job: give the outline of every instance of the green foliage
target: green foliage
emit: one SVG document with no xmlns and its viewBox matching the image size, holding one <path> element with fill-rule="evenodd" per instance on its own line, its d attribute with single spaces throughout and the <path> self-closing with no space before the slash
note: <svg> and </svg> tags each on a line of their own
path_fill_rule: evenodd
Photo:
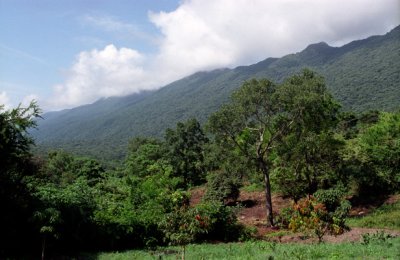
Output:
<svg viewBox="0 0 400 260">
<path fill-rule="evenodd" d="M 127 174 L 134 174 L 132 175 L 143 177 L 151 174 L 151 166 L 157 162 L 165 156 L 167 150 L 162 142 L 156 139 L 147 138 L 143 137 L 136 137 L 130 141 L 128 148 L 128 153 L 127 158 L 125 162 Z"/>
<path fill-rule="evenodd" d="M 336 235 L 342 234 L 347 228 L 345 224 L 345 218 L 350 208 L 350 204 L 340 205 L 339 210 L 334 212 L 330 212 L 326 209 L 325 205 L 310 195 L 309 197 L 302 199 L 297 203 L 294 203 L 291 218 L 289 223 L 288 228 L 294 232 L 300 231 L 308 233 L 306 232 L 312 231 L 318 238 L 321 243 L 323 237 L 326 233 L 330 233 Z"/>
<path fill-rule="evenodd" d="M 271 197 L 270 172 L 274 173 L 272 180 L 279 190 L 297 200 L 313 192 L 315 196 L 300 200 L 290 209 L 282 210 L 276 220 L 282 227 L 289 227 L 294 231 L 313 232 L 321 240 L 325 233 L 340 234 L 346 230 L 345 220 L 351 204 L 345 199 L 347 189 L 337 184 L 346 183 L 349 176 L 364 190 L 391 192 L 398 191 L 400 182 L 399 169 L 400 150 L 399 145 L 400 113 L 371 112 L 363 115 L 345 114 L 338 118 L 339 107 L 327 90 L 323 78 L 309 70 L 305 70 L 277 84 L 265 79 L 247 81 L 233 93 L 232 100 L 210 118 L 209 128 L 214 134 L 215 142 L 210 142 L 196 119 L 177 124 L 175 129 L 167 129 L 164 141 L 146 137 L 134 138 L 129 144 L 125 161 L 112 169 L 88 157 L 80 157 L 61 151 L 50 152 L 45 159 L 30 157 L 30 147 L 33 142 L 26 130 L 35 126 L 34 117 L 38 116 L 39 110 L 33 102 L 28 108 L 19 108 L 0 113 L 0 160 L 1 200 L 4 211 L 0 217 L 1 237 L 0 259 L 11 249 L 19 249 L 25 246 L 38 249 L 40 238 L 50 257 L 73 250 L 104 249 L 116 250 L 138 247 L 152 248 L 167 243 L 179 245 L 207 241 L 233 241 L 249 239 L 253 231 L 238 224 L 235 213 L 236 209 L 224 205 L 237 199 L 241 185 L 265 181 L 267 196 Z M 364 223 L 375 221 L 385 222 L 391 227 L 399 227 L 398 204 L 356 221 Z M 207 175 L 207 191 L 203 203 L 189 207 L 189 193 L 184 188 L 204 183 Z M 272 225 L 272 206 L 270 198 L 266 204 L 270 214 L 268 219 Z M 307 257 L 306 253 L 294 250 L 290 256 Z M 276 251 L 276 245 L 269 245 L 272 251 Z M 309 59 L 318 61 L 318 55 Z"/>
<path fill-rule="evenodd" d="M 275 223 L 276 223 L 278 227 L 286 229 L 288 228 L 292 218 L 295 213 L 295 211 L 293 207 L 286 207 L 282 209 L 281 210 L 275 217 Z"/>
<path fill-rule="evenodd" d="M 0 259 L 5 252 L 14 252 L 18 253 L 20 244 L 28 248 L 32 247 L 30 239 L 34 239 L 31 233 L 32 227 L 28 221 L 29 217 L 32 213 L 32 207 L 33 199 L 26 185 L 25 180 L 26 176 L 33 175 L 37 167 L 36 163 L 32 161 L 30 149 L 33 143 L 33 139 L 29 135 L 28 130 L 36 126 L 35 118 L 39 117 L 40 111 L 35 102 L 31 102 L 29 106 L 25 107 L 17 106 L 19 107 L 6 111 L 1 103 L 0 106 L 0 204 L 2 208 L 0 216 Z"/>
<path fill-rule="evenodd" d="M 237 198 L 239 197 L 240 189 L 242 185 L 242 180 L 236 175 L 223 170 L 219 172 L 214 172 L 210 173 L 207 177 L 207 181 L 206 192 L 203 199 L 207 201 L 217 201 L 221 202 L 225 204 L 228 202 L 236 202 Z"/>
<path fill-rule="evenodd" d="M 41 111 L 33 100 L 28 107 L 23 107 L 19 106 L 14 109 L 3 111 L 3 105 L 0 105 L 0 150 L 1 154 L 0 159 L 0 163 L 2 166 L 1 171 L 2 175 L 12 167 L 16 167 L 21 160 L 29 158 L 30 154 L 30 147 L 33 143 L 33 139 L 28 134 L 28 129 L 36 126 L 35 118 L 39 117 Z"/>
<path fill-rule="evenodd" d="M 165 238 L 170 244 L 177 245 L 184 245 L 195 242 L 200 242 L 210 240 L 235 241 L 242 237 L 245 231 L 243 227 L 237 223 L 236 215 L 231 208 L 217 202 L 207 202 L 198 205 L 195 207 L 182 207 L 166 215 L 162 222 L 160 222 L 160 227 L 165 234 Z"/>
<path fill-rule="evenodd" d="M 362 235 L 362 242 L 365 246 L 366 245 L 374 243 L 378 243 L 387 244 L 390 239 L 394 238 L 395 237 L 390 234 L 386 233 L 383 231 L 378 231 L 375 233 L 367 233 Z"/>
<path fill-rule="evenodd" d="M 175 130 L 169 129 L 166 130 L 165 139 L 169 149 L 168 158 L 169 163 L 173 166 L 174 175 L 183 178 L 184 184 L 188 186 L 197 185 L 204 183 L 205 177 L 204 152 L 204 146 L 208 141 L 208 139 L 203 132 L 199 123 L 196 119 L 191 119 L 183 123 L 179 122 L 177 125 Z"/>
<path fill-rule="evenodd" d="M 89 187 L 86 179 L 81 177 L 76 179 L 73 183 L 62 186 L 51 183 L 44 183 L 42 184 L 34 181 L 30 183 L 33 194 L 40 202 L 35 211 L 33 217 L 34 222 L 38 225 L 40 233 L 44 234 L 48 234 L 57 238 L 61 237 L 66 234 L 61 234 L 61 230 L 67 227 L 71 233 L 84 238 L 84 234 L 80 233 L 79 226 L 83 226 L 85 222 L 88 222 L 90 217 L 93 205 L 93 195 L 92 191 Z"/>
<path fill-rule="evenodd" d="M 293 114 L 290 129 L 286 129 L 287 133 L 283 135 L 280 143 L 276 150 L 276 156 L 274 162 L 274 183 L 278 185 L 278 189 L 285 195 L 289 196 L 296 201 L 305 195 L 314 193 L 317 189 L 329 185 L 330 181 L 334 180 L 337 174 L 337 169 L 340 164 L 339 151 L 343 143 L 336 139 L 332 130 L 336 126 L 339 106 L 326 89 L 323 79 L 310 71 L 306 70 L 300 75 L 295 75 L 285 81 L 277 96 L 279 102 L 284 104 L 284 108 Z"/>
<path fill-rule="evenodd" d="M 384 192 L 388 193 L 400 190 L 400 112 L 396 113 L 381 113 L 378 122 L 362 130 L 356 138 L 348 142 L 345 158 L 351 168 L 353 177 L 359 188 L 360 195 L 371 194 L 375 194 L 375 192 Z"/>
<path fill-rule="evenodd" d="M 335 153 L 330 160 L 326 159 L 332 153 L 331 148 L 337 146 L 330 134 L 325 134 L 336 122 L 336 116 L 339 106 L 327 91 L 323 79 L 312 71 L 305 69 L 302 73 L 290 77 L 279 85 L 265 79 L 258 80 L 254 79 L 243 84 L 241 88 L 233 92 L 231 102 L 225 105 L 209 118 L 209 128 L 216 136 L 216 141 L 226 149 L 236 148 L 263 176 L 265 181 L 267 216 L 270 225 L 273 225 L 270 176 L 272 162 L 280 160 L 281 168 L 277 175 L 282 187 L 288 187 L 287 191 L 294 191 L 295 199 L 304 195 L 304 190 L 292 188 L 297 186 L 301 179 L 305 179 L 309 194 L 316 190 L 315 183 L 318 176 L 321 180 L 327 177 L 319 177 L 326 172 L 330 165 L 335 163 Z M 292 178 L 286 178 L 286 172 L 292 174 Z M 292 158 L 284 158 L 293 151 Z M 293 145 L 297 146 L 297 150 L 293 149 Z M 332 144 L 328 148 L 327 143 Z M 296 172 L 297 168 L 301 172 Z"/>
<path fill-rule="evenodd" d="M 346 190 L 343 185 L 338 185 L 338 186 L 325 190 L 321 189 L 314 193 L 315 198 L 319 201 L 324 204 L 326 208 L 329 212 L 333 212 L 345 201 L 346 191 Z"/>
<path fill-rule="evenodd" d="M 39 131 L 32 131 L 43 150 L 61 148 L 79 155 L 91 156 L 108 163 L 112 160 L 123 160 L 127 152 L 126 147 L 128 140 L 133 136 L 145 136 L 162 137 L 166 128 L 174 128 L 176 123 L 195 117 L 202 123 L 213 113 L 228 101 L 230 95 L 246 81 L 253 78 L 267 78 L 280 83 L 286 78 L 307 67 L 317 72 L 325 78 L 328 88 L 335 98 L 341 102 L 345 110 L 361 112 L 373 109 L 395 111 L 400 105 L 398 82 L 400 82 L 398 70 L 400 61 L 399 26 L 384 36 L 376 36 L 352 42 L 341 47 L 331 47 L 323 43 L 311 45 L 304 50 L 295 54 L 290 54 L 278 59 L 270 58 L 249 66 L 243 66 L 232 69 L 221 69 L 197 73 L 174 82 L 154 92 L 144 92 L 128 96 L 103 99 L 89 105 L 64 111 L 47 113 L 40 123 Z"/>
<path fill-rule="evenodd" d="M 253 241 L 242 243 L 236 243 L 198 244 L 188 245 L 186 249 L 186 255 L 187 259 L 215 259 L 219 260 L 244 259 L 253 259 L 257 260 L 274 259 L 354 259 L 362 258 L 375 259 L 397 259 L 399 255 L 397 248 L 400 248 L 400 238 L 394 238 L 385 243 L 371 243 L 366 246 L 361 243 L 325 243 L 313 244 L 291 243 L 277 243 L 261 241 Z M 131 251 L 123 252 L 103 253 L 96 255 L 96 258 L 101 260 L 116 259 L 153 259 L 158 256 L 163 259 L 175 259 L 179 257 L 175 247 L 170 247 L 166 248 L 162 248 L 157 251 L 157 255 L 152 251 Z"/>
<path fill-rule="evenodd" d="M 273 179 L 279 190 L 284 195 L 288 196 L 296 201 L 306 195 L 313 194 L 317 189 L 329 187 L 333 185 L 340 180 L 341 160 L 340 151 L 345 143 L 335 138 L 334 134 L 330 132 L 317 133 L 309 132 L 300 135 L 296 134 L 287 137 L 282 145 L 278 150 L 278 155 L 274 162 L 274 171 Z"/>
</svg>

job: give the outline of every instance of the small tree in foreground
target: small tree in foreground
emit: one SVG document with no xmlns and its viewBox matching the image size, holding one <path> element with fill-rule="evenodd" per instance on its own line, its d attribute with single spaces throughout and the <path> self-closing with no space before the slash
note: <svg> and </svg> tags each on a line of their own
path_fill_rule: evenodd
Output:
<svg viewBox="0 0 400 260">
<path fill-rule="evenodd" d="M 222 146 L 234 147 L 240 151 L 264 177 L 267 215 L 267 222 L 273 227 L 273 217 L 270 176 L 273 156 L 277 146 L 281 145 L 285 136 L 296 133 L 298 138 L 302 138 L 302 132 L 319 132 L 331 123 L 332 119 L 336 114 L 339 107 L 327 91 L 323 79 L 309 70 L 304 70 L 301 74 L 292 76 L 279 86 L 266 79 L 258 80 L 254 79 L 246 82 L 232 95 L 231 101 L 210 117 L 209 124 L 211 132 L 215 134 L 217 142 Z"/>
<path fill-rule="evenodd" d="M 350 204 L 345 203 L 335 211 L 333 212 L 328 211 L 326 206 L 313 196 L 306 197 L 293 204 L 290 221 L 288 226 L 290 230 L 295 231 L 293 232 L 299 231 L 307 233 L 311 231 L 318 237 L 318 241 L 321 242 L 324 235 L 328 233 L 335 235 L 339 235 L 345 232 L 348 228 L 345 224 L 345 218 L 350 208 Z"/>
</svg>

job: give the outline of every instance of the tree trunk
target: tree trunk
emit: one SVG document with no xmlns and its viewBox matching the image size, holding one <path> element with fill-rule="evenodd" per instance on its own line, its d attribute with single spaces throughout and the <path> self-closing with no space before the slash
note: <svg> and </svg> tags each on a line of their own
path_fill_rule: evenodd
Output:
<svg viewBox="0 0 400 260">
<path fill-rule="evenodd" d="M 267 220 L 270 226 L 272 227 L 274 226 L 273 219 L 273 212 L 272 203 L 271 188 L 269 174 L 264 173 L 265 187 L 266 202 Z"/>
<path fill-rule="evenodd" d="M 185 245 L 183 245 L 182 255 L 181 256 L 181 260 L 185 260 Z"/>
<path fill-rule="evenodd" d="M 265 186 L 266 206 L 267 220 L 268 224 L 272 227 L 274 226 L 273 219 L 272 197 L 271 194 L 271 187 L 269 174 L 269 170 L 265 162 L 261 159 L 260 161 L 259 159 L 259 166 L 264 176 Z"/>
<path fill-rule="evenodd" d="M 45 252 L 46 242 L 46 238 L 44 234 L 42 241 L 42 249 L 41 256 L 41 260 L 44 260 L 45 258 Z"/>
</svg>

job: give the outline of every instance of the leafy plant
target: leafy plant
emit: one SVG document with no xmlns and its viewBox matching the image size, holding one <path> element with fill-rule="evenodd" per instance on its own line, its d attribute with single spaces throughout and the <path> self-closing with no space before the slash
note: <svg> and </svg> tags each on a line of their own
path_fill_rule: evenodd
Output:
<svg viewBox="0 0 400 260">
<path fill-rule="evenodd" d="M 228 172 L 225 170 L 213 172 L 208 175 L 207 178 L 206 192 L 203 198 L 206 201 L 216 201 L 221 202 L 225 204 L 230 201 L 235 203 L 239 196 L 240 190 L 239 188 L 242 186 L 241 179 L 233 173 Z"/>
<path fill-rule="evenodd" d="M 371 243 L 387 243 L 389 239 L 394 238 L 392 235 L 383 231 L 378 231 L 375 233 L 367 233 L 362 235 L 362 243 L 365 245 L 367 245 Z"/>
<path fill-rule="evenodd" d="M 319 241 L 321 242 L 323 237 L 326 233 L 337 235 L 342 234 L 347 228 L 344 224 L 344 217 L 339 214 L 336 215 L 331 213 L 326 209 L 325 205 L 312 196 L 308 196 L 307 198 L 303 198 L 297 203 L 293 203 L 293 214 L 291 218 L 288 226 L 290 230 L 294 232 L 299 231 L 308 233 L 307 232 L 311 231 L 317 236 Z"/>
</svg>

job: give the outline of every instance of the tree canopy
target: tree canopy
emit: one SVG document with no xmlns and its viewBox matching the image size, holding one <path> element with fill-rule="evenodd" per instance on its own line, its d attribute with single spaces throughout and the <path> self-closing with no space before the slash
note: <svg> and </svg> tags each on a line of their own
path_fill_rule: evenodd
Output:
<svg viewBox="0 0 400 260">
<path fill-rule="evenodd" d="M 258 80 L 254 79 L 246 82 L 236 91 L 232 94 L 231 101 L 210 117 L 209 121 L 210 129 L 221 143 L 228 142 L 241 151 L 264 176 L 267 214 L 268 222 L 273 226 L 273 215 L 271 197 L 270 172 L 273 158 L 278 147 L 283 145 L 284 139 L 290 135 L 295 135 L 298 140 L 304 138 L 305 133 L 312 132 L 317 134 L 333 124 L 339 107 L 327 90 L 322 78 L 310 70 L 305 70 L 301 73 L 288 78 L 282 84 L 278 85 L 266 79 Z"/>
</svg>

